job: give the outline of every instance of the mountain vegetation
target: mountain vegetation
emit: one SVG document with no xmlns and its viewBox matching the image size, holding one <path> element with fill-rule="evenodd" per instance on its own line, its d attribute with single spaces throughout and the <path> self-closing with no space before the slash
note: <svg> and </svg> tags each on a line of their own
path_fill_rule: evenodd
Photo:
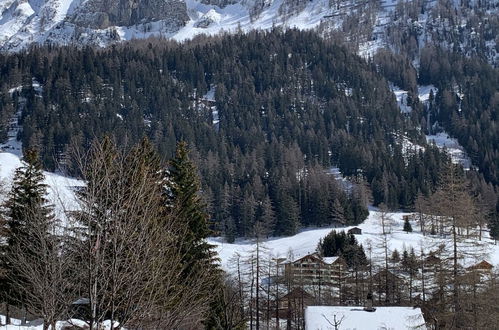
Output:
<svg viewBox="0 0 499 330">
<path fill-rule="evenodd" d="M 88 147 L 95 137 L 111 134 L 123 144 L 134 144 L 146 136 L 156 145 L 163 160 L 173 156 L 176 140 L 186 140 L 193 148 L 192 159 L 198 166 L 204 198 L 208 206 L 212 227 L 230 239 L 240 236 L 252 236 L 254 223 L 266 223 L 269 235 L 292 234 L 301 226 L 337 223 L 357 224 L 367 216 L 367 186 L 371 188 L 374 204 L 384 203 L 392 208 L 411 207 L 419 191 L 428 194 L 435 189 L 438 170 L 448 157 L 432 146 L 409 152 L 404 151 L 404 140 L 425 143 L 416 116 L 408 117 L 400 113 L 385 80 L 373 66 L 312 32 L 274 31 L 198 39 L 181 44 L 159 40 L 140 41 L 106 49 L 45 47 L 23 53 L 0 56 L 3 97 L 2 118 L 15 117 L 15 109 L 23 109 L 19 121 L 24 127 L 19 134 L 24 146 L 39 148 L 44 166 L 50 170 L 61 168 L 72 175 L 81 175 L 70 156 L 73 147 Z M 327 171 L 334 165 L 357 184 L 345 191 Z M 41 93 L 32 89 L 32 78 L 44 86 Z M 9 87 L 25 86 L 9 98 Z M 9 121 L 4 121 L 3 130 L 7 129 Z"/>
</svg>

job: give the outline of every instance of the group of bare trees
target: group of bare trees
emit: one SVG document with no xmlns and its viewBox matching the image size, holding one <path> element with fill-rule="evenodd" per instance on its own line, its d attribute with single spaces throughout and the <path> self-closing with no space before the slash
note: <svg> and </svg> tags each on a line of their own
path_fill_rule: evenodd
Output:
<svg viewBox="0 0 499 330">
<path fill-rule="evenodd" d="M 164 171 L 147 140 L 128 151 L 119 150 L 110 139 L 95 142 L 88 152 L 78 154 L 84 185 L 77 193 L 79 202 L 77 209 L 66 212 L 65 219 L 54 219 L 48 207 L 50 217 L 39 213 L 47 207 L 45 199 L 36 204 L 25 204 L 21 214 L 12 214 L 9 203 L 2 214 L 4 235 L 1 258 L 3 274 L 1 281 L 9 290 L 3 300 L 10 305 L 22 306 L 31 314 L 44 320 L 44 329 L 54 328 L 57 321 L 74 317 L 84 319 L 91 329 L 100 329 L 106 319 L 111 325 L 111 329 L 128 328 L 157 329 L 198 329 L 207 318 L 216 296 L 229 304 L 232 293 L 224 288 L 221 272 L 210 259 L 196 260 L 187 254 L 194 249 L 192 235 L 186 219 L 186 210 L 178 210 Z M 22 226 L 11 221 L 13 216 L 22 217 Z M 38 182 L 41 194 L 45 193 L 43 184 Z M 28 159 L 25 167 L 33 166 Z"/>
<path fill-rule="evenodd" d="M 365 245 L 368 262 L 360 264 L 351 263 L 332 284 L 318 280 L 313 283 L 305 282 L 283 271 L 282 260 L 272 257 L 257 239 L 254 251 L 245 257 L 238 256 L 233 262 L 237 267 L 237 283 L 240 300 L 244 302 L 242 313 L 246 313 L 251 328 L 256 329 L 263 327 L 279 327 L 279 319 L 285 322 L 287 328 L 299 329 L 303 327 L 303 308 L 308 304 L 335 305 L 363 305 L 370 292 L 376 305 L 422 307 L 427 323 L 437 328 L 490 328 L 499 310 L 489 302 L 498 297 L 498 275 L 492 268 L 472 266 L 487 258 L 483 232 L 485 220 L 475 197 L 471 194 L 462 169 L 450 162 L 441 176 L 439 188 L 428 197 L 419 199 L 414 216 L 405 220 L 420 227 L 422 233 L 427 236 L 419 248 L 409 248 L 399 251 L 390 247 L 390 238 L 394 222 L 386 208 L 381 207 L 378 218 L 382 233 L 376 241 Z M 293 259 L 291 254 L 287 261 Z"/>
</svg>

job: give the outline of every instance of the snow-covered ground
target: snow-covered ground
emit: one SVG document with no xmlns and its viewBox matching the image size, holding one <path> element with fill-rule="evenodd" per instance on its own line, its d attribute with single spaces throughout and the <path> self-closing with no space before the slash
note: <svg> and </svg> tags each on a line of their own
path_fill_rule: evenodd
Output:
<svg viewBox="0 0 499 330">
<path fill-rule="evenodd" d="M 25 325 L 21 326 L 21 320 L 17 319 L 11 319 L 11 325 L 5 325 L 5 316 L 0 315 L 0 330 L 43 330 L 43 321 L 40 319 L 29 322 Z M 84 329 L 89 327 L 84 321 L 76 319 L 71 319 L 66 321 L 58 321 L 56 325 L 56 329 L 51 330 L 61 330 L 66 328 L 75 327 Z M 104 321 L 101 326 L 101 330 L 106 330 L 111 329 L 111 321 Z"/>
<path fill-rule="evenodd" d="M 433 143 L 440 148 L 446 150 L 452 159 L 453 163 L 462 165 L 464 169 L 469 170 L 472 165 L 471 160 L 467 155 L 464 149 L 455 138 L 451 138 L 446 132 L 441 132 L 434 135 L 430 135 L 426 136 L 427 142 L 429 143 Z"/>
<path fill-rule="evenodd" d="M 294 236 L 271 238 L 263 241 L 261 245 L 268 253 L 268 258 L 283 258 L 294 259 L 315 252 L 319 241 L 334 229 L 338 231 L 345 231 L 355 226 L 338 228 L 331 227 L 321 228 L 312 228 L 304 229 Z M 407 233 L 403 231 L 403 216 L 411 213 L 389 213 L 391 220 L 391 231 L 388 235 L 388 245 L 390 252 L 396 249 L 401 253 L 405 247 L 408 251 L 412 246 L 417 253 L 422 249 L 426 251 L 435 250 L 441 244 L 450 244 L 450 237 L 423 235 L 418 226 L 413 220 L 412 224 L 413 232 Z M 369 259 L 371 253 L 373 262 L 378 262 L 377 256 L 382 255 L 380 246 L 382 235 L 382 229 L 379 218 L 380 212 L 372 208 L 368 217 L 362 224 L 356 226 L 362 229 L 362 235 L 356 235 L 356 239 L 362 244 Z M 226 243 L 222 238 L 209 238 L 209 243 L 214 245 L 221 260 L 222 267 L 229 272 L 234 272 L 234 261 L 236 256 L 240 255 L 242 259 L 247 258 L 256 250 L 255 240 L 238 240 L 234 243 Z M 495 245 L 493 240 L 488 237 L 488 233 L 484 232 L 482 242 L 472 238 L 460 247 L 477 252 L 477 259 L 471 258 L 461 261 L 466 265 L 474 264 L 484 259 L 495 265 L 499 265 L 499 245 Z M 471 247 L 472 243 L 477 246 Z"/>
<path fill-rule="evenodd" d="M 190 20 L 182 29 L 172 35 L 173 38 L 180 41 L 190 39 L 199 34 L 204 34 L 213 35 L 222 32 L 233 32 L 238 30 L 247 31 L 254 29 L 268 29 L 274 26 L 283 26 L 291 28 L 310 29 L 318 26 L 321 22 L 324 16 L 328 14 L 330 9 L 327 1 L 323 0 L 314 0 L 308 2 L 306 8 L 296 15 L 287 18 L 281 15 L 280 10 L 283 0 L 276 0 L 269 2 L 269 4 L 256 19 L 252 20 L 247 6 L 244 5 L 244 2 L 238 3 L 221 8 L 211 5 L 207 5 L 195 0 L 186 0 L 186 3 Z"/>
<path fill-rule="evenodd" d="M 335 330 L 334 321 L 340 324 L 338 329 L 369 329 L 373 330 L 388 329 L 400 330 L 411 329 L 418 329 L 422 330 L 426 329 L 425 322 L 420 308 L 404 307 L 377 307 L 375 312 L 367 312 L 358 307 L 328 306 L 308 306 L 305 313 L 306 330 Z"/>
<path fill-rule="evenodd" d="M 352 189 L 354 185 L 353 184 L 348 178 L 344 177 L 339 168 L 335 166 L 331 167 L 330 166 L 328 173 L 334 177 L 340 185 L 345 191 L 350 192 Z"/>
<path fill-rule="evenodd" d="M 419 85 L 418 88 L 418 96 L 421 103 L 426 104 L 429 102 L 430 94 L 432 91 L 434 96 L 435 96 L 438 90 L 434 85 Z"/>
<path fill-rule="evenodd" d="M 403 90 L 396 86 L 392 84 L 390 84 L 390 88 L 396 97 L 397 103 L 401 112 L 402 113 L 406 114 L 411 112 L 412 110 L 411 106 L 408 105 L 408 91 Z"/>
</svg>

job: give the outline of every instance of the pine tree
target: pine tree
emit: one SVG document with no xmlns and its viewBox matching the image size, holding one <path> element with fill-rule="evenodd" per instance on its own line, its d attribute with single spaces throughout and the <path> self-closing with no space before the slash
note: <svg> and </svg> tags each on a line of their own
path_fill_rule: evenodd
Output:
<svg viewBox="0 0 499 330">
<path fill-rule="evenodd" d="M 22 250 L 25 243 L 30 241 L 30 236 L 31 228 L 37 228 L 37 232 L 47 233 L 49 236 L 49 230 L 54 220 L 52 210 L 52 206 L 48 205 L 48 200 L 46 199 L 47 187 L 43 182 L 44 178 L 41 165 L 38 154 L 36 150 L 30 149 L 25 152 L 24 164 L 15 171 L 12 188 L 8 194 L 7 199 L 4 205 L 4 212 L 3 217 L 6 223 L 6 232 L 7 244 L 2 260 L 3 267 L 6 273 L 1 289 L 8 293 L 8 303 L 15 303 L 22 302 L 24 299 L 21 292 L 15 289 L 24 281 L 16 268 L 9 260 L 11 257 L 9 253 Z M 15 288 L 11 280 L 15 278 L 17 284 Z M 37 251 L 32 246 L 28 251 Z M 36 245 L 37 241 L 32 243 Z"/>
<path fill-rule="evenodd" d="M 414 231 L 413 230 L 408 217 L 406 217 L 404 218 L 404 222 L 403 231 L 405 231 L 407 233 Z"/>
<path fill-rule="evenodd" d="M 170 203 L 172 207 L 172 211 L 177 220 L 183 222 L 187 227 L 186 233 L 183 239 L 184 243 L 181 248 L 185 250 L 186 262 L 194 264 L 198 262 L 210 262 L 213 256 L 212 247 L 205 240 L 209 234 L 208 223 L 208 216 L 205 210 L 205 207 L 199 194 L 200 190 L 200 183 L 196 171 L 196 167 L 189 158 L 189 150 L 186 142 L 181 141 L 177 145 L 175 157 L 170 162 L 170 169 L 168 186 L 170 190 Z"/>
<path fill-rule="evenodd" d="M 5 204 L 7 221 L 7 225 L 9 230 L 9 237 L 8 241 L 9 245 L 16 244 L 16 237 L 23 234 L 23 229 L 30 225 L 36 224 L 27 222 L 28 216 L 36 212 L 37 214 L 37 220 L 41 221 L 35 225 L 48 225 L 53 217 L 52 214 L 52 207 L 47 205 L 48 202 L 46 198 L 47 190 L 47 185 L 43 183 L 44 177 L 41 164 L 38 156 L 38 152 L 34 150 L 27 150 L 24 159 L 25 164 L 15 171 L 12 188 L 8 195 L 8 199 Z M 28 219 L 32 219 L 31 215 Z"/>
</svg>

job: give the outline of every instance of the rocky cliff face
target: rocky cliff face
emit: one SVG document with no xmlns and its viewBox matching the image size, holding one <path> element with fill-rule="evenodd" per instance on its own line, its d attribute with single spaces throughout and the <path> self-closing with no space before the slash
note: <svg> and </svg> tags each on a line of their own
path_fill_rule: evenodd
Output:
<svg viewBox="0 0 499 330">
<path fill-rule="evenodd" d="M 103 29 L 112 26 L 127 26 L 163 20 L 167 20 L 169 25 L 181 27 L 189 20 L 187 13 L 186 3 L 181 0 L 88 0 L 82 4 L 70 20 L 78 26 L 96 29 Z"/>
</svg>

